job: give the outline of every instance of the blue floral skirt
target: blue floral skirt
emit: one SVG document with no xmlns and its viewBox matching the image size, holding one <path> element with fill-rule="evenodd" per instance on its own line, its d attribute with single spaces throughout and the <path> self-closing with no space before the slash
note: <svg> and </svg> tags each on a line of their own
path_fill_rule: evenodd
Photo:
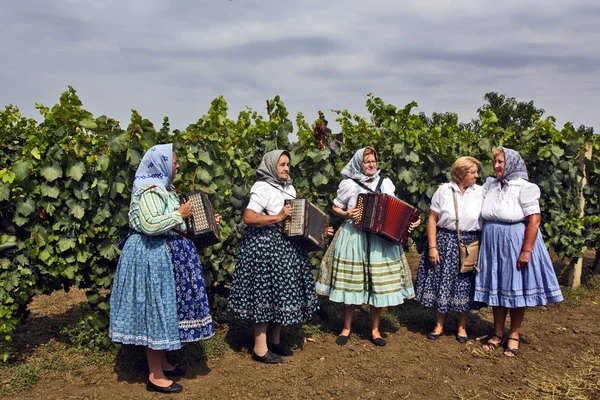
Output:
<svg viewBox="0 0 600 400">
<path fill-rule="evenodd" d="M 255 323 L 271 322 L 286 325 L 299 323 L 311 317 L 319 307 L 311 265 L 307 252 L 272 227 L 247 227 L 236 261 L 232 287 L 228 303 L 228 311 L 237 318 L 249 320 Z"/>
<path fill-rule="evenodd" d="M 172 261 L 174 274 L 176 292 L 179 335 L 181 342 L 191 342 L 212 337 L 215 333 L 203 278 L 203 269 L 194 244 L 190 239 L 180 236 L 173 236 L 166 241 L 167 249 Z"/>
<path fill-rule="evenodd" d="M 522 222 L 511 224 L 499 222 L 489 221 L 484 224 L 482 232 L 478 265 L 482 271 L 476 275 L 475 286 L 475 300 L 485 302 L 492 306 L 502 306 L 510 308 L 515 308 L 529 306 L 542 306 L 548 303 L 561 302 L 563 298 L 549 254 L 539 230 L 530 258 L 529 266 L 518 271 L 517 263 L 524 241 L 526 224 Z"/>
<path fill-rule="evenodd" d="M 449 230 L 437 227 L 436 244 L 440 260 L 438 265 L 434 268 L 430 263 L 428 251 L 423 252 L 419 265 L 415 291 L 416 295 L 415 299 L 428 308 L 434 308 L 441 313 L 446 313 L 450 311 L 461 312 L 482 308 L 485 304 L 474 301 L 474 288 L 475 272 L 465 273 L 460 273 L 458 240 L 456 231 Z M 461 243 L 468 244 L 479 239 L 479 232 L 461 232 Z"/>
</svg>

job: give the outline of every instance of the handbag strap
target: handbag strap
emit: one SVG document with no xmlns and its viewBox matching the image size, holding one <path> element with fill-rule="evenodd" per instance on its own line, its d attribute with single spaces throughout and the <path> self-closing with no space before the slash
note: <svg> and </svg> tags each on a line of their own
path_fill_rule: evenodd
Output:
<svg viewBox="0 0 600 400">
<path fill-rule="evenodd" d="M 453 187 L 451 187 L 453 198 L 455 214 L 456 232 L 457 230 L 458 243 L 460 246 L 460 237 L 459 222 L 458 209 L 457 204 L 456 195 L 455 191 Z"/>
</svg>

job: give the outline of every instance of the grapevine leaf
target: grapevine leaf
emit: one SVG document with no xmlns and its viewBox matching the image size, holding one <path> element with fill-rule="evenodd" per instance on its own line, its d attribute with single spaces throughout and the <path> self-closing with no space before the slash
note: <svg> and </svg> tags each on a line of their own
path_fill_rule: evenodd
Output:
<svg viewBox="0 0 600 400">
<path fill-rule="evenodd" d="M 25 217 L 29 216 L 29 215 L 35 211 L 35 204 L 33 200 L 32 199 L 28 199 L 25 201 L 21 201 L 17 203 L 16 209 L 17 213 L 18 213 Z"/>
<path fill-rule="evenodd" d="M 28 161 L 17 160 L 12 166 L 12 170 L 15 174 L 15 181 L 20 182 L 24 180 L 29 177 L 31 165 L 32 164 Z"/>
<path fill-rule="evenodd" d="M 48 184 L 44 183 L 41 186 L 41 192 L 43 196 L 45 196 L 50 197 L 55 199 L 59 197 L 60 191 L 58 187 L 54 186 L 46 185 Z"/>
<path fill-rule="evenodd" d="M 35 159 L 40 160 L 41 158 L 40 152 L 38 148 L 36 147 L 31 150 L 31 154 Z"/>
<path fill-rule="evenodd" d="M 60 166 L 57 162 L 51 162 L 53 163 L 48 163 L 44 164 L 40 170 L 40 174 L 48 181 L 51 182 L 63 176 L 63 172 Z"/>
<path fill-rule="evenodd" d="M 0 202 L 8 200 L 10 197 L 10 187 L 6 184 L 4 183 L 0 183 Z"/>
<path fill-rule="evenodd" d="M 68 167 L 66 172 L 66 176 L 72 178 L 76 181 L 80 181 L 83 176 L 85 172 L 85 168 L 84 163 L 80 161 Z"/>
<path fill-rule="evenodd" d="M 92 130 L 96 129 L 98 127 L 96 123 L 93 119 L 89 118 L 88 118 L 80 121 L 79 124 L 81 127 Z"/>
</svg>

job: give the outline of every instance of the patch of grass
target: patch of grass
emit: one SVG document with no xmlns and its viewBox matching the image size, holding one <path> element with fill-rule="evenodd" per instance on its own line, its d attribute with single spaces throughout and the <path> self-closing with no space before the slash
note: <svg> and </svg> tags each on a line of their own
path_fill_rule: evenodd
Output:
<svg viewBox="0 0 600 400">
<path fill-rule="evenodd" d="M 39 366 L 33 365 L 31 363 L 23 362 L 19 362 L 9 366 L 2 366 L 0 369 L 0 394 L 5 395 L 14 395 L 30 389 L 40 378 L 40 370 Z"/>
</svg>

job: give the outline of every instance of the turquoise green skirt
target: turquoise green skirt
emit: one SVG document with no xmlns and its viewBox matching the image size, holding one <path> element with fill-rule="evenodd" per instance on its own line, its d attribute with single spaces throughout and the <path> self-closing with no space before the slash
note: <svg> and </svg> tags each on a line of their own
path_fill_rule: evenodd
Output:
<svg viewBox="0 0 600 400">
<path fill-rule="evenodd" d="M 331 289 L 329 297 L 331 301 L 352 305 L 368 304 L 377 307 L 388 307 L 402 304 L 405 299 L 410 299 L 414 297 L 414 290 L 409 266 L 402 247 L 378 236 L 373 234 L 368 234 L 353 227 L 351 221 L 347 221 L 341 226 L 342 230 L 335 245 Z"/>
</svg>

